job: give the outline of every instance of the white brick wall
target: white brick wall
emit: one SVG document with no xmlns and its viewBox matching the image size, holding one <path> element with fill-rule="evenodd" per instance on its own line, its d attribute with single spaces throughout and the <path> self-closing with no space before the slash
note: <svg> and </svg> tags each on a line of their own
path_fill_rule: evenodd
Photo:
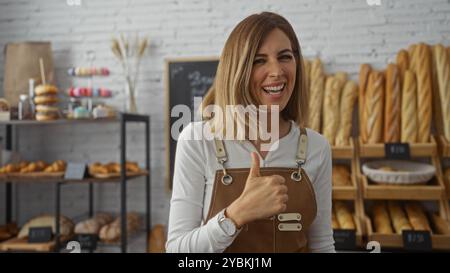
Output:
<svg viewBox="0 0 450 273">
<path fill-rule="evenodd" d="M 292 23 L 299 36 L 305 57 L 318 56 L 324 60 L 327 72 L 348 71 L 355 80 L 361 62 L 369 62 L 377 68 L 385 67 L 388 60 L 392 60 L 398 50 L 418 41 L 450 44 L 450 4 L 448 0 L 381 0 L 382 7 L 369 7 L 364 0 L 347 0 L 343 1 L 325 0 L 281 0 L 277 1 L 233 0 L 210 1 L 189 0 L 82 0 L 82 6 L 68 6 L 65 0 L 22 1 L 0 0 L 0 49 L 8 42 L 31 40 L 51 40 L 53 45 L 57 83 L 63 89 L 72 84 L 83 84 L 82 80 L 73 79 L 65 74 L 68 67 L 86 65 L 84 54 L 86 50 L 94 50 L 96 54 L 95 65 L 111 67 L 111 77 L 96 82 L 116 90 L 121 90 L 120 69 L 109 50 L 111 37 L 121 31 L 136 32 L 150 36 L 151 43 L 150 51 L 142 63 L 139 87 L 139 108 L 144 113 L 152 115 L 152 203 L 153 223 L 167 223 L 169 208 L 169 195 L 165 192 L 164 177 L 165 171 L 164 112 L 163 62 L 165 57 L 184 56 L 219 55 L 225 40 L 236 23 L 251 13 L 269 10 L 281 13 Z M 53 127 L 49 126 L 21 129 L 20 136 L 21 151 L 31 159 L 43 158 L 50 160 L 60 158 L 68 160 L 105 161 L 119 159 L 119 127 L 110 124 L 100 127 L 89 125 Z M 15 217 L 22 223 L 31 216 L 41 212 L 53 212 L 53 186 L 22 184 L 16 187 Z M 63 188 L 63 213 L 73 217 L 79 216 L 87 211 L 87 186 L 70 185 Z M 96 185 L 96 209 L 101 210 L 119 211 L 119 185 Z M 144 211 L 144 181 L 140 180 L 129 183 L 128 202 L 130 209 Z M 142 160 L 140 153 L 143 141 L 142 131 L 137 128 L 130 128 L 130 134 L 133 139 L 129 144 L 129 155 L 137 155 L 136 160 Z M 4 222 L 4 187 L 0 185 L 0 223 Z M 3 86 L 3 54 L 0 58 L 0 86 Z M 118 95 L 112 104 L 122 106 L 123 96 Z"/>
</svg>

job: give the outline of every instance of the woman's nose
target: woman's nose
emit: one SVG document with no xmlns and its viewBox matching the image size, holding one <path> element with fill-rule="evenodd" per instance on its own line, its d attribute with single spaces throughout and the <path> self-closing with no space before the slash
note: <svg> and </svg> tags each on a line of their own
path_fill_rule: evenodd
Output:
<svg viewBox="0 0 450 273">
<path fill-rule="evenodd" d="M 273 61 L 269 63 L 269 67 L 268 69 L 270 78 L 271 77 L 279 77 L 283 75 L 283 71 L 281 66 L 279 62 L 277 61 Z"/>
</svg>

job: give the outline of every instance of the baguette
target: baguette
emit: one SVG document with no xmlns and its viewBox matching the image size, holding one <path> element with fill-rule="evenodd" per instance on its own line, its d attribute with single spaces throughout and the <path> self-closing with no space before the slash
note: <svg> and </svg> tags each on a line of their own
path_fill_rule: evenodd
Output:
<svg viewBox="0 0 450 273">
<path fill-rule="evenodd" d="M 398 67 L 399 71 L 400 81 L 400 83 L 403 83 L 404 79 L 404 75 L 407 69 L 408 71 L 409 67 L 409 55 L 407 51 L 403 49 L 401 49 L 398 53 L 396 59 L 396 63 Z M 402 84 L 400 84 L 401 86 L 402 89 Z"/>
<path fill-rule="evenodd" d="M 333 165 L 332 170 L 332 182 L 333 186 L 351 186 L 352 184 L 350 171 L 348 167 L 344 165 Z"/>
<path fill-rule="evenodd" d="M 323 134 L 327 139 L 333 147 L 339 124 L 339 102 L 340 94 L 341 90 L 339 89 L 340 85 L 340 80 L 335 77 L 329 76 L 326 81 L 324 98 L 323 113 Z"/>
<path fill-rule="evenodd" d="M 340 101 L 340 119 L 338 131 L 335 142 L 336 146 L 350 146 L 349 140 L 352 132 L 352 121 L 354 105 L 357 97 L 358 89 L 357 84 L 352 81 L 348 81 L 345 85 L 343 89 Z"/>
<path fill-rule="evenodd" d="M 311 77 L 310 85 L 309 108 L 309 127 L 317 132 L 321 132 L 321 127 L 322 109 L 324 96 L 324 92 L 325 78 L 323 68 L 321 61 L 318 58 L 312 61 L 311 66 L 310 79 Z"/>
<path fill-rule="evenodd" d="M 430 138 L 432 97 L 431 74 L 430 51 L 428 46 L 422 43 L 417 46 L 415 55 L 417 60 L 416 66 L 417 88 L 417 101 L 418 105 L 417 109 L 418 125 L 418 142 L 423 143 L 429 142 Z"/>
<path fill-rule="evenodd" d="M 368 138 L 367 143 L 371 144 L 380 143 L 382 142 L 383 124 L 384 91 L 384 80 L 383 73 L 376 71 L 372 71 L 369 76 L 367 91 L 365 96 L 365 100 L 364 115 L 367 121 L 365 127 L 366 133 Z"/>
<path fill-rule="evenodd" d="M 403 230 L 412 230 L 412 228 L 407 217 L 406 217 L 400 204 L 396 201 L 389 201 L 388 204 L 389 213 L 395 230 L 397 234 L 401 234 Z"/>
<path fill-rule="evenodd" d="M 445 138 L 450 142 L 450 64 L 445 47 L 441 45 L 437 45 L 433 47 L 433 63 L 435 64 L 434 69 L 436 72 L 438 86 L 437 87 L 438 92 L 434 92 L 435 98 L 436 98 L 434 108 L 439 108 L 438 115 L 441 121 L 443 125 L 443 134 Z"/>
<path fill-rule="evenodd" d="M 305 59 L 303 59 L 304 64 L 305 76 L 304 74 L 306 81 L 306 89 L 309 93 L 310 91 L 311 76 L 310 74 L 311 66 L 311 62 L 309 60 Z"/>
<path fill-rule="evenodd" d="M 401 130 L 400 131 L 401 117 L 400 113 L 401 109 L 401 96 L 399 70 L 395 64 L 389 64 L 386 71 L 386 87 L 385 104 L 384 127 L 384 142 L 400 142 Z"/>
<path fill-rule="evenodd" d="M 165 228 L 163 225 L 159 224 L 154 226 L 151 231 L 149 241 L 149 247 L 148 252 L 151 253 L 164 253 L 165 251 L 166 236 L 165 235 Z"/>
<path fill-rule="evenodd" d="M 416 97 L 417 93 L 416 78 L 413 72 L 406 70 L 405 74 L 402 93 L 402 104 L 401 127 L 401 142 L 413 143 L 417 142 L 417 113 L 416 109 L 417 105 Z"/>
<path fill-rule="evenodd" d="M 333 209 L 332 214 L 332 229 L 340 229 L 339 223 L 338 223 L 336 215 Z"/>
<path fill-rule="evenodd" d="M 338 222 L 341 229 L 347 229 L 354 230 L 356 229 L 352 214 L 351 214 L 350 210 L 347 205 L 347 204 L 341 201 L 335 201 L 334 205 L 335 207 L 336 217 Z"/>
<path fill-rule="evenodd" d="M 368 64 L 363 64 L 360 66 L 359 81 L 359 87 L 358 106 L 359 128 L 360 135 L 363 142 L 364 143 L 366 143 L 368 139 L 366 130 L 367 118 L 364 114 L 365 114 L 364 108 L 365 106 L 365 97 L 367 90 L 368 81 L 369 75 L 371 71 L 371 66 Z"/>
<path fill-rule="evenodd" d="M 438 234 L 445 235 L 450 235 L 450 223 L 447 221 L 443 219 L 434 213 L 432 214 L 431 215 L 433 224 L 435 232 Z"/>
<path fill-rule="evenodd" d="M 384 202 L 379 201 L 374 204 L 373 211 L 374 226 L 375 230 L 376 233 L 387 234 L 393 234 L 393 231 L 391 226 L 391 222 L 386 206 L 385 202 Z"/>
<path fill-rule="evenodd" d="M 405 204 L 405 209 L 408 216 L 409 221 L 414 230 L 427 231 L 431 232 L 431 229 L 424 211 L 422 207 L 419 203 L 415 202 L 409 202 Z"/>
</svg>

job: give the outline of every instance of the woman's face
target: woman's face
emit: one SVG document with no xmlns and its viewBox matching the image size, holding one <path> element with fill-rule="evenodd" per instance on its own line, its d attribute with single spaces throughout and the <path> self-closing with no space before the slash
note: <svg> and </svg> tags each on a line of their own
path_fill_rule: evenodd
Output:
<svg viewBox="0 0 450 273">
<path fill-rule="evenodd" d="M 251 91 L 262 105 L 267 105 L 270 112 L 270 105 L 278 105 L 280 113 L 285 108 L 293 91 L 294 86 L 296 79 L 296 63 L 289 38 L 284 32 L 277 28 L 269 33 L 263 41 L 256 55 L 254 60 L 251 78 Z"/>
</svg>

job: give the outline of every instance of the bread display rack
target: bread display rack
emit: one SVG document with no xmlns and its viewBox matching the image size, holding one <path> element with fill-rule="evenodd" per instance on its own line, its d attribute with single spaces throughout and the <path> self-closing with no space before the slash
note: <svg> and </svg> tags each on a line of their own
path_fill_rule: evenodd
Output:
<svg viewBox="0 0 450 273">
<path fill-rule="evenodd" d="M 57 221 L 61 214 L 61 194 L 62 186 L 69 184 L 88 185 L 88 199 L 89 217 L 94 216 L 94 196 L 93 183 L 120 183 L 120 215 L 121 219 L 120 223 L 121 229 L 120 248 L 123 253 L 127 252 L 127 225 L 126 221 L 127 209 L 127 181 L 140 177 L 145 177 L 145 193 L 146 197 L 145 202 L 145 227 L 147 239 L 150 232 L 151 222 L 151 208 L 150 191 L 151 187 L 150 152 L 150 117 L 146 115 L 120 113 L 117 119 L 87 120 L 59 120 L 44 122 L 39 122 L 30 120 L 22 121 L 10 121 L 0 122 L 0 125 L 6 125 L 6 149 L 9 150 L 17 149 L 17 143 L 13 137 L 13 133 L 17 126 L 25 126 L 46 124 L 55 126 L 64 124 L 75 125 L 94 123 L 99 125 L 109 123 L 118 123 L 120 126 L 120 158 L 121 172 L 119 177 L 105 178 L 85 178 L 80 180 L 66 179 L 63 177 L 24 177 L 16 178 L 9 176 L 0 177 L 0 181 L 6 184 L 5 198 L 6 202 L 5 218 L 7 223 L 13 222 L 12 216 L 13 206 L 13 183 L 19 183 L 23 182 L 34 183 L 51 183 L 55 185 L 55 201 L 54 205 L 55 209 L 55 224 L 56 230 L 52 241 L 41 244 L 31 244 L 21 241 L 16 238 L 0 243 L 0 251 L 52 251 L 59 252 L 61 243 L 69 238 L 60 238 L 60 221 Z M 145 170 L 135 175 L 128 175 L 125 173 L 126 153 L 127 123 L 140 123 L 145 125 Z"/>
<path fill-rule="evenodd" d="M 402 233 L 393 232 L 392 234 L 380 233 L 375 232 L 373 218 L 374 213 L 373 209 L 376 203 L 397 204 L 401 204 L 401 206 L 412 203 L 420 204 L 424 208 L 423 203 L 428 203 L 429 207 L 433 207 L 437 216 L 444 220 L 448 221 L 448 204 L 446 201 L 445 190 L 442 172 L 439 159 L 436 138 L 432 136 L 429 143 L 409 143 L 410 159 L 428 160 L 436 169 L 436 174 L 432 180 L 426 184 L 422 185 L 384 185 L 371 183 L 367 177 L 362 173 L 361 168 L 362 161 L 369 159 L 378 159 L 387 157 L 386 152 L 385 143 L 373 144 L 363 144 L 361 140 L 358 141 L 356 161 L 357 176 L 362 195 L 363 221 L 368 241 L 375 241 L 379 242 L 382 248 L 399 249 L 405 249 Z M 433 250 L 450 250 L 450 235 L 443 235 L 437 234 L 433 228 L 430 236 Z M 431 215 L 429 209 L 422 209 L 426 214 Z"/>
</svg>

